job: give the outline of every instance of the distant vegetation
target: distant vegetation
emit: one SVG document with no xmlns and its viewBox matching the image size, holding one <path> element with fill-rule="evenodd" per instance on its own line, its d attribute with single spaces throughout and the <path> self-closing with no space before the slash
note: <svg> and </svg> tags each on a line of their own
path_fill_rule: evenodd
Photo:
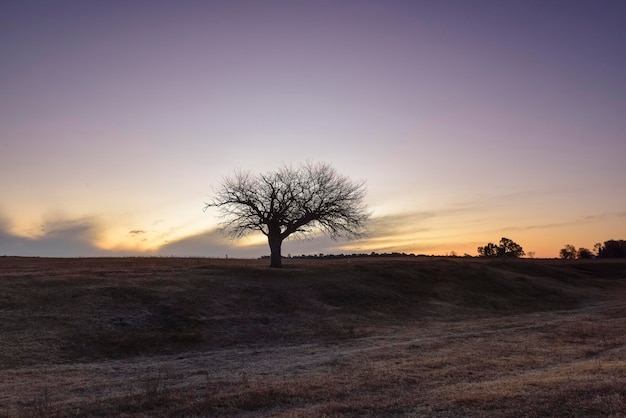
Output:
<svg viewBox="0 0 626 418">
<path fill-rule="evenodd" d="M 603 243 L 595 243 L 593 251 L 583 247 L 577 248 L 569 244 L 564 246 L 559 253 L 560 258 L 569 260 L 603 258 L 607 259 L 616 258 L 626 258 L 626 240 L 608 240 Z M 386 258 L 417 257 L 437 257 L 434 255 L 420 254 L 401 252 L 391 252 L 387 253 L 371 252 L 372 253 L 330 254 L 319 253 L 317 254 L 309 254 L 293 255 L 289 254 L 282 258 L 297 259 L 331 259 L 354 258 Z M 518 244 L 510 239 L 502 237 L 499 244 L 488 243 L 484 246 L 478 247 L 478 256 L 490 258 L 518 258 L 526 255 L 521 245 Z M 451 257 L 458 257 L 457 253 L 453 251 L 444 256 Z M 461 257 L 472 258 L 472 255 L 466 253 Z M 529 258 L 534 258 L 534 252 L 528 252 Z M 266 255 L 259 258 L 266 259 L 271 257 Z"/>
<path fill-rule="evenodd" d="M 326 254 L 322 253 L 316 254 L 311 254 L 293 255 L 289 254 L 283 258 L 298 259 L 325 259 L 348 258 L 380 257 L 424 257 L 427 255 L 421 254 L 417 255 L 413 253 L 398 252 L 384 253 L 372 252 L 370 253 L 360 253 L 342 254 L 344 253 L 336 254 Z M 259 258 L 266 259 L 271 257 L 266 255 Z"/>
<path fill-rule="evenodd" d="M 498 257 L 502 258 L 509 257 L 516 258 L 526 255 L 523 249 L 521 246 L 510 239 L 502 237 L 500 241 L 499 245 L 490 242 L 484 246 L 478 247 L 477 251 L 480 257 Z"/>
<path fill-rule="evenodd" d="M 568 244 L 560 250 L 559 255 L 561 259 L 579 259 L 602 258 L 626 258 L 626 240 L 609 240 L 604 242 L 604 244 L 600 243 L 596 243 L 594 246 L 594 252 L 584 247 L 577 249 L 572 245 Z"/>
</svg>

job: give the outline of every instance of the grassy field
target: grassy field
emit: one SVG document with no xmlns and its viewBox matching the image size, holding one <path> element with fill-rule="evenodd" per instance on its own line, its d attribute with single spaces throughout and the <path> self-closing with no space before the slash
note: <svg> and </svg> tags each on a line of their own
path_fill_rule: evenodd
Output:
<svg viewBox="0 0 626 418">
<path fill-rule="evenodd" d="M 388 416 L 482 416 L 486 417 L 601 416 L 626 417 L 626 261 L 494 260 L 425 257 L 316 260 L 286 260 L 284 269 L 268 269 L 266 260 L 228 260 L 183 258 L 55 259 L 0 257 L 0 417 L 84 416 L 264 416 L 283 417 Z"/>
</svg>

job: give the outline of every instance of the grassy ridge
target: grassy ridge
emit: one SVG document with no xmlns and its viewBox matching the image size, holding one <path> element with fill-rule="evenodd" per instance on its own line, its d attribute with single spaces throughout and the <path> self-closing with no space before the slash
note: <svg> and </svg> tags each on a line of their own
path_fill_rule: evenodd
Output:
<svg viewBox="0 0 626 418">
<path fill-rule="evenodd" d="M 176 259 L 172 258 L 58 259 L 0 257 L 0 417 L 125 416 L 153 417 L 186 416 L 483 416 L 487 417 L 548 416 L 621 416 L 626 407 L 626 306 L 626 261 L 490 260 L 455 258 L 426 258 L 318 260 L 287 260 L 284 270 L 270 270 L 262 260 Z"/>
<path fill-rule="evenodd" d="M 515 260 L 499 261 L 471 259 L 425 258 L 412 259 L 288 260 L 283 270 L 267 269 L 265 261 L 160 258 L 70 259 L 18 258 L 4 257 L 0 259 L 0 304 L 2 343 L 0 362 L 6 368 L 43 362 L 58 363 L 176 352 L 239 345 L 295 344 L 310 341 L 332 341 L 369 335 L 382 328 L 425 320 L 455 320 L 487 316 L 574 308 L 594 298 L 600 298 L 615 279 L 626 277 L 626 263 L 601 261 L 573 262 L 534 260 Z"/>
</svg>

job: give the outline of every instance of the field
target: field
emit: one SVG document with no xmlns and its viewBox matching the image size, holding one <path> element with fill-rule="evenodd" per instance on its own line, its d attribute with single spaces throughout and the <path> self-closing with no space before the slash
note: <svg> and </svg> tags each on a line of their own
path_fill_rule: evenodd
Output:
<svg viewBox="0 0 626 418">
<path fill-rule="evenodd" d="M 429 257 L 286 260 L 284 269 L 268 269 L 266 260 L 230 260 L 187 258 L 127 258 L 59 259 L 0 257 L 0 416 L 17 417 L 70 416 L 264 416 L 281 417 L 396 416 L 471 417 L 626 416 L 626 261 L 498 260 Z"/>
</svg>

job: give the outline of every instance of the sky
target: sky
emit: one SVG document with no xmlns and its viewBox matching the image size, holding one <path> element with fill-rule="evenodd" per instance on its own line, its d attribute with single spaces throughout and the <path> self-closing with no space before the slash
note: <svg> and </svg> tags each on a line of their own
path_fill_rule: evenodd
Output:
<svg viewBox="0 0 626 418">
<path fill-rule="evenodd" d="M 536 257 L 555 257 L 565 244 L 588 248 L 610 239 L 626 239 L 626 24 L 626 3 L 620 0 L 332 1 L 120 1 L 0 1 L 0 255 L 73 257 L 130 255 L 254 257 L 270 254 L 266 240 L 257 234 L 235 242 L 219 231 L 217 212 L 202 210 L 225 178 L 238 169 L 261 173 L 311 160 L 329 163 L 340 173 L 367 184 L 366 203 L 372 213 L 366 238 L 334 241 L 322 236 L 284 242 L 283 254 L 399 252 L 442 255 L 453 253 L 476 255 L 476 247 L 507 236 Z"/>
</svg>

